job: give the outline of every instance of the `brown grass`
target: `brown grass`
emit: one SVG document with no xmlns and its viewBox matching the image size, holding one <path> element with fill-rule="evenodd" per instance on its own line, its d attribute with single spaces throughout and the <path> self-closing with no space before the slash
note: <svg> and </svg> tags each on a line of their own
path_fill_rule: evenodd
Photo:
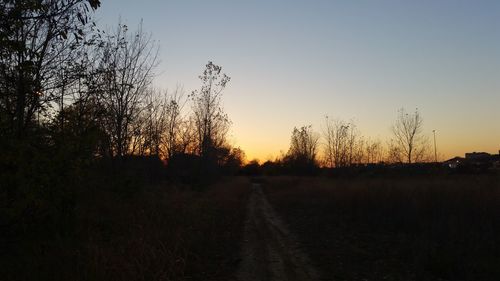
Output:
<svg viewBox="0 0 500 281">
<path fill-rule="evenodd" d="M 148 186 L 133 194 L 120 194 L 114 191 L 96 190 L 92 193 L 80 194 L 76 212 L 75 233 L 66 237 L 26 237 L 9 247 L 9 257 L 3 257 L 2 280 L 224 280 L 230 278 L 238 252 L 242 231 L 245 203 L 249 184 L 246 178 L 230 178 L 201 192 L 195 192 L 164 185 Z"/>
<path fill-rule="evenodd" d="M 272 202 L 299 237 L 316 262 L 329 278 L 337 280 L 500 280 L 500 193 L 499 176 L 445 176 L 425 178 L 373 179 L 279 178 L 267 179 L 266 190 Z"/>
</svg>

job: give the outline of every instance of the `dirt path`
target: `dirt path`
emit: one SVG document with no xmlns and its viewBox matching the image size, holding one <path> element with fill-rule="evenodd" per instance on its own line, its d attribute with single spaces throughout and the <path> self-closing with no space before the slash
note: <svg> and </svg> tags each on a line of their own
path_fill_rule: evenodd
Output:
<svg viewBox="0 0 500 281">
<path fill-rule="evenodd" d="M 243 247 L 242 250 L 242 260 L 236 275 L 236 279 L 242 281 L 253 280 L 251 281 L 270 280 L 320 280 L 318 271 L 312 266 L 310 260 L 301 250 L 298 244 L 274 211 L 262 191 L 260 184 L 253 183 L 252 189 L 247 208 L 247 219 L 245 223 Z"/>
</svg>

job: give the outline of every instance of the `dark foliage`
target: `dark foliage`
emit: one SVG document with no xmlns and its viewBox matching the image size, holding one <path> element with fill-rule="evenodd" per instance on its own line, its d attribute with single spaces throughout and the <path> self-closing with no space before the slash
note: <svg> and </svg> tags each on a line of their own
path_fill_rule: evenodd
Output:
<svg viewBox="0 0 500 281">
<path fill-rule="evenodd" d="M 227 195 L 208 186 L 225 176 L 237 172 L 244 158 L 243 152 L 226 144 L 225 136 L 229 122 L 227 115 L 221 113 L 202 135 L 204 150 L 196 150 L 188 120 L 180 120 L 180 99 L 177 95 L 156 97 L 150 88 L 156 61 L 154 41 L 140 29 L 134 34 L 127 33 L 128 27 L 120 24 L 114 36 L 100 31 L 92 21 L 92 11 L 100 6 L 100 0 L 54 0 L 24 1 L 0 1 L 0 280 L 178 280 L 190 277 L 203 280 L 222 275 L 221 270 L 228 270 L 226 265 L 207 262 L 213 253 L 229 256 L 229 247 L 236 247 L 242 219 L 240 207 L 247 187 L 243 181 L 241 187 L 230 189 L 226 187 Z M 195 187 L 207 191 L 201 195 L 195 195 L 189 190 Z M 230 79 L 224 75 L 221 89 Z M 217 74 L 221 68 L 210 63 Z M 168 145 L 162 143 L 168 133 Z"/>
</svg>

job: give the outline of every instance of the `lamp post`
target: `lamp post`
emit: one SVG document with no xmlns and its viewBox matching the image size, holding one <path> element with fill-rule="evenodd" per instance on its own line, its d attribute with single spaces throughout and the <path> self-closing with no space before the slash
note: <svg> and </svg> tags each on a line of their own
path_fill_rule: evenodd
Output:
<svg viewBox="0 0 500 281">
<path fill-rule="evenodd" d="M 435 160 L 436 164 L 438 162 L 437 159 L 437 153 L 436 138 L 436 130 L 433 130 L 434 142 L 434 148 L 435 156 Z"/>
</svg>

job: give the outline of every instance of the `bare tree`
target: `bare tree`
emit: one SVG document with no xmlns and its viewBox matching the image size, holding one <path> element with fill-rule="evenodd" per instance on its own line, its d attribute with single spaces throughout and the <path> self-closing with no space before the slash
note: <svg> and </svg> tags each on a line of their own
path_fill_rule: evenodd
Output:
<svg viewBox="0 0 500 281">
<path fill-rule="evenodd" d="M 383 147 L 381 141 L 379 140 L 372 140 L 368 139 L 366 142 L 365 151 L 366 149 L 365 156 L 365 163 L 371 164 L 375 163 L 379 163 L 383 161 L 384 153 Z"/>
<path fill-rule="evenodd" d="M 307 126 L 303 126 L 299 128 L 294 128 L 291 139 L 290 147 L 286 157 L 291 161 L 294 162 L 307 165 L 316 165 L 316 160 L 318 148 L 319 135 L 312 130 L 312 126 L 311 125 Z"/>
<path fill-rule="evenodd" d="M 178 86 L 171 94 L 166 93 L 166 98 L 164 101 L 164 122 L 165 128 L 162 135 L 161 141 L 166 159 L 170 159 L 174 154 L 181 153 L 185 153 L 186 147 L 184 140 L 187 135 L 182 135 L 187 133 L 187 131 L 182 131 L 189 128 L 183 128 L 184 119 L 182 115 L 182 111 L 186 101 L 184 98 L 184 89 Z"/>
<path fill-rule="evenodd" d="M 173 92 L 150 89 L 148 90 L 143 104 L 144 110 L 142 110 L 139 118 L 134 123 L 133 129 L 134 133 L 132 144 L 132 153 L 143 155 L 155 155 L 167 161 L 175 154 L 184 152 L 183 143 L 183 122 L 182 109 L 186 102 L 184 97 L 182 88 L 178 86 Z"/>
<path fill-rule="evenodd" d="M 365 139 L 356 132 L 354 135 L 354 140 L 351 151 L 351 158 L 350 165 L 357 165 L 365 163 L 366 158 L 365 149 L 366 143 Z"/>
<path fill-rule="evenodd" d="M 204 71 L 199 77 L 202 82 L 201 88 L 192 92 L 191 97 L 193 103 L 194 123 L 196 132 L 197 144 L 197 153 L 203 158 L 212 158 L 217 149 L 223 146 L 226 140 L 226 135 L 228 131 L 230 123 L 228 117 L 223 111 L 221 103 L 222 92 L 231 78 L 225 74 L 221 73 L 222 67 L 216 65 L 209 61 Z"/>
<path fill-rule="evenodd" d="M 343 150 L 341 145 L 342 141 L 345 137 L 345 131 L 344 124 L 337 120 L 330 120 L 328 116 L 325 117 L 326 125 L 325 130 L 323 134 L 325 139 L 325 162 L 327 167 L 337 167 L 340 165 L 342 157 L 341 152 Z"/>
<path fill-rule="evenodd" d="M 138 120 L 141 113 L 145 108 L 143 105 L 148 93 L 148 89 L 154 75 L 153 70 L 157 65 L 158 48 L 150 35 L 143 33 L 141 24 L 136 32 L 129 33 L 127 25 L 119 24 L 115 32 L 102 40 L 99 45 L 100 79 L 99 83 L 102 102 L 107 112 L 107 116 L 105 124 L 106 129 L 111 138 L 113 155 L 120 157 L 130 152 L 130 147 L 134 134 L 134 122 Z"/>
<path fill-rule="evenodd" d="M 139 116 L 131 123 L 132 131 L 132 137 L 130 147 L 130 154 L 149 155 L 160 155 L 160 144 L 161 132 L 165 129 L 164 122 L 164 115 L 165 110 L 161 91 L 152 88 L 148 88 L 140 105 L 141 110 Z"/>
<path fill-rule="evenodd" d="M 389 163 L 404 163 L 405 161 L 403 154 L 402 149 L 399 145 L 394 139 L 391 139 L 387 141 L 387 150 L 386 161 Z"/>
<path fill-rule="evenodd" d="M 428 139 L 422 134 L 423 126 L 423 120 L 417 108 L 414 113 L 410 114 L 406 112 L 404 108 L 401 108 L 398 112 L 397 118 L 392 128 L 394 138 L 391 141 L 389 148 L 389 155 L 395 160 L 404 161 L 410 164 L 424 160 L 428 147 Z"/>
<path fill-rule="evenodd" d="M 174 154 L 176 153 L 181 154 L 196 154 L 198 150 L 197 147 L 197 130 L 195 125 L 196 123 L 195 119 L 192 117 L 188 118 L 185 118 L 181 120 L 179 128 L 179 135 L 178 146 Z"/>
<path fill-rule="evenodd" d="M 348 122 L 341 120 L 332 120 L 327 117 L 325 119 L 326 127 L 323 136 L 325 140 L 324 156 L 325 158 L 326 166 L 331 167 L 346 167 L 357 163 L 361 163 L 363 158 L 363 147 L 364 143 L 360 135 L 354 122 Z"/>
</svg>

